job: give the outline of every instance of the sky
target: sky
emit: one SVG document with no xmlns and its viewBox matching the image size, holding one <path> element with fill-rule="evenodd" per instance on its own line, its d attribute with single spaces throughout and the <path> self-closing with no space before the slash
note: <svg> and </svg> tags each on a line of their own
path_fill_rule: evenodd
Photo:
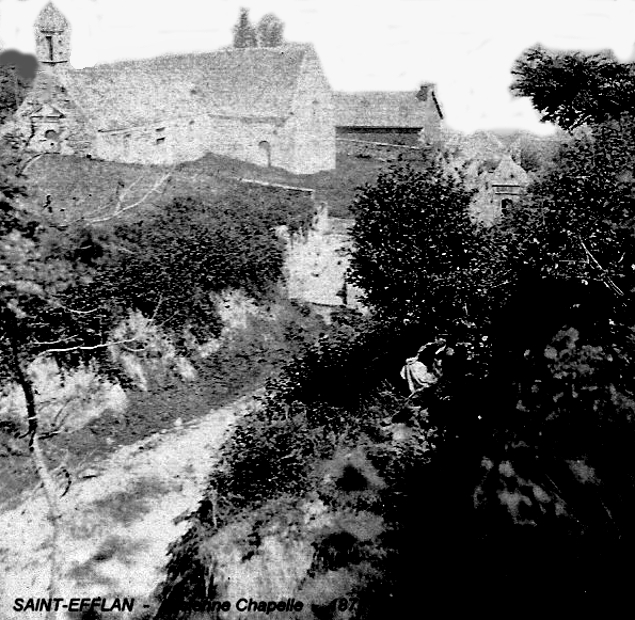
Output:
<svg viewBox="0 0 635 620">
<path fill-rule="evenodd" d="M 633 58 L 635 39 L 635 0 L 56 0 L 56 5 L 72 25 L 72 65 L 78 68 L 122 59 L 151 57 L 159 54 L 209 51 L 230 44 L 240 7 L 248 8 L 253 22 L 271 11 L 284 22 L 286 40 L 313 43 L 319 55 L 326 75 L 334 90 L 415 90 L 423 82 L 434 82 L 449 127 L 468 132 L 481 129 L 518 128 L 544 134 L 552 131 L 552 126 L 541 124 L 528 99 L 513 98 L 509 90 L 512 63 L 526 48 L 539 43 L 554 49 L 612 50 L 621 61 Z M 46 0 L 0 0 L 0 48 L 34 52 L 33 23 Z"/>
</svg>

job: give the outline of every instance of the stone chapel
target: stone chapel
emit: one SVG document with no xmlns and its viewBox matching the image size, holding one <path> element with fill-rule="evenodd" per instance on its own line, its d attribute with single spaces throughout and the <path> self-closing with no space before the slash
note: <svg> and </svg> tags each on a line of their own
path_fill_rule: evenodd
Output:
<svg viewBox="0 0 635 620">
<path fill-rule="evenodd" d="M 76 155 L 126 163 L 169 164 L 196 159 L 210 152 L 265 166 L 276 166 L 297 174 L 310 174 L 335 168 L 336 141 L 333 95 L 315 50 L 308 44 L 292 44 L 274 48 L 225 49 L 208 53 L 161 56 L 149 59 L 124 61 L 78 69 L 70 65 L 71 29 L 68 21 L 52 3 L 47 3 L 35 22 L 36 52 L 40 67 L 31 91 L 15 114 L 10 130 L 20 134 L 32 151 Z"/>
</svg>

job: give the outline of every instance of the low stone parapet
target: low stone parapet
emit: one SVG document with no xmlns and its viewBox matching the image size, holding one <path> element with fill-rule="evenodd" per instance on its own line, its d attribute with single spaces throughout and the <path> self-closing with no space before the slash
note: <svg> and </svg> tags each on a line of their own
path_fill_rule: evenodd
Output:
<svg viewBox="0 0 635 620">
<path fill-rule="evenodd" d="M 409 161 L 421 159 L 426 149 L 422 147 L 411 146 L 351 139 L 338 138 L 336 141 L 336 146 L 338 154 L 344 154 L 349 156 L 376 159 L 383 161 Z"/>
</svg>

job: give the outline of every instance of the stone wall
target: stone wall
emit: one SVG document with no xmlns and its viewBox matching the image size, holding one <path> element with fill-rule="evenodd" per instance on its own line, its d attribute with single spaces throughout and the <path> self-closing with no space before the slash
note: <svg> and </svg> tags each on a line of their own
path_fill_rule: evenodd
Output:
<svg viewBox="0 0 635 620">
<path fill-rule="evenodd" d="M 420 147 L 420 142 L 421 132 L 417 129 L 404 129 L 400 128 L 394 129 L 360 128 L 354 127 L 336 127 L 337 138 L 347 140 L 360 140 L 379 143 L 401 145 L 407 146 Z"/>
<path fill-rule="evenodd" d="M 278 167 L 296 174 L 310 174 L 335 168 L 335 136 L 332 94 L 321 71 L 317 58 L 309 54 L 294 99 L 294 112 L 287 118 L 253 116 L 241 117 L 219 114 L 177 117 L 149 125 L 112 130 L 95 130 L 95 125 L 87 118 L 65 90 L 61 77 L 50 71 L 40 71 L 29 95 L 14 117 L 11 130 L 27 140 L 31 151 L 75 155 L 90 155 L 101 160 L 141 164 L 170 164 L 195 160 L 209 153 L 228 157 L 265 167 Z M 38 118 L 44 105 L 46 109 L 43 120 Z"/>
<path fill-rule="evenodd" d="M 59 80 L 50 71 L 40 71 L 37 75 L 30 92 L 14 115 L 12 121 L 6 125 L 5 130 L 17 136 L 27 144 L 27 148 L 33 152 L 83 155 L 89 152 L 94 136 L 85 116 L 72 99 Z"/>
<path fill-rule="evenodd" d="M 144 164 L 169 164 L 197 159 L 209 152 L 264 166 L 270 165 L 289 169 L 293 164 L 293 149 L 287 125 L 275 119 L 243 119 L 208 115 L 195 118 L 177 118 L 161 124 L 116 131 L 99 132 L 95 156 L 101 159 Z"/>
<path fill-rule="evenodd" d="M 418 147 L 407 146 L 395 144 L 338 138 L 336 144 L 338 154 L 344 154 L 349 156 L 376 159 L 383 161 L 395 161 L 402 160 L 409 161 L 420 160 L 425 153 L 426 149 Z"/>
<path fill-rule="evenodd" d="M 294 148 L 294 156 L 291 164 L 283 167 L 296 174 L 311 174 L 326 170 L 332 170 L 336 168 L 335 123 L 335 116 L 332 92 L 320 65 L 318 57 L 313 53 L 306 53 L 293 102 L 293 112 L 288 122 Z"/>
<path fill-rule="evenodd" d="M 318 209 L 311 230 L 304 234 L 287 238 L 287 250 L 285 266 L 287 291 L 289 298 L 310 303 L 322 309 L 351 308 L 363 311 L 360 301 L 360 291 L 346 281 L 346 274 L 350 261 L 349 255 L 351 243 L 348 231 L 353 221 L 329 217 L 327 205 L 321 204 Z"/>
</svg>

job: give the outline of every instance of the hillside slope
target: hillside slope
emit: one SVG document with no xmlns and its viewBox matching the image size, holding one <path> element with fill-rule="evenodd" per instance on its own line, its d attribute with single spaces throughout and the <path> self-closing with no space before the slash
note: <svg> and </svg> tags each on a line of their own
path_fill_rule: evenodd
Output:
<svg viewBox="0 0 635 620">
<path fill-rule="evenodd" d="M 215 461 L 214 457 L 235 420 L 256 403 L 254 394 L 212 411 L 204 417 L 189 424 L 175 424 L 174 429 L 162 431 L 134 444 L 123 447 L 96 468 L 77 473 L 79 479 L 62 499 L 63 519 L 62 547 L 65 551 L 59 597 L 135 597 L 135 610 L 125 618 L 143 617 L 143 601 L 161 579 L 168 545 L 186 532 L 185 523 L 175 523 L 175 519 L 195 509 Z M 49 576 L 48 546 L 52 531 L 47 519 L 47 505 L 42 494 L 38 492 L 17 508 L 0 515 L 0 615 L 4 620 L 42 618 L 42 612 L 12 612 L 15 597 L 46 597 Z M 117 619 L 117 613 L 109 613 L 108 618 Z"/>
</svg>

